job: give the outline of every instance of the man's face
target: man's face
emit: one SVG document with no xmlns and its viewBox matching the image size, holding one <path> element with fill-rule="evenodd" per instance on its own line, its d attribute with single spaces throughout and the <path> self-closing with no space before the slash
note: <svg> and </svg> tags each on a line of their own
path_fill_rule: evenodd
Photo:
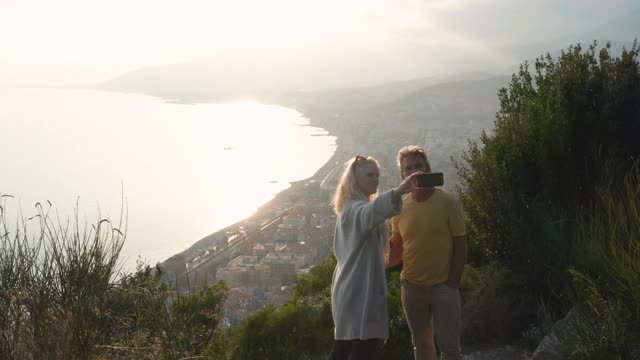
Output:
<svg viewBox="0 0 640 360">
<path fill-rule="evenodd" d="M 422 156 L 418 155 L 407 155 L 402 161 L 401 171 L 401 175 L 402 179 L 403 179 L 417 171 L 422 171 L 426 173 L 432 172 L 427 167 L 427 162 Z"/>
</svg>

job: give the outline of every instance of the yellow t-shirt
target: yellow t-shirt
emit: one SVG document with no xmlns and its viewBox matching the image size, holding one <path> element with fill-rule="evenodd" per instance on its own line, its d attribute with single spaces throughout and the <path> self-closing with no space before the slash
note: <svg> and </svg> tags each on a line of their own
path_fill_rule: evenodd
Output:
<svg viewBox="0 0 640 360">
<path fill-rule="evenodd" d="M 403 212 L 392 219 L 392 232 L 399 233 L 402 238 L 403 248 L 403 269 L 401 275 L 402 279 L 419 286 L 432 286 L 447 281 L 449 273 L 453 247 L 453 237 L 466 235 L 464 216 L 463 211 L 454 194 L 436 187 L 434 192 L 428 200 L 421 202 L 415 202 L 409 194 L 403 198 Z"/>
</svg>

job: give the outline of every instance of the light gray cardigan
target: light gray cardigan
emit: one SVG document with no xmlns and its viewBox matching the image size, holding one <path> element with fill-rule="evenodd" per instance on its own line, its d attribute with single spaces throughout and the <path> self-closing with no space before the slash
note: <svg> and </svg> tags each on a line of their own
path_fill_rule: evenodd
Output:
<svg viewBox="0 0 640 360">
<path fill-rule="evenodd" d="M 355 200 L 347 202 L 343 208 L 336 224 L 334 239 L 334 251 L 338 262 L 333 275 L 331 291 L 332 313 L 335 326 L 335 340 L 370 339 L 388 339 L 387 290 L 383 250 L 387 239 L 387 234 L 380 230 L 380 226 L 385 220 L 400 213 L 402 209 L 402 203 L 393 204 L 391 190 L 380 194 L 374 201 Z"/>
</svg>

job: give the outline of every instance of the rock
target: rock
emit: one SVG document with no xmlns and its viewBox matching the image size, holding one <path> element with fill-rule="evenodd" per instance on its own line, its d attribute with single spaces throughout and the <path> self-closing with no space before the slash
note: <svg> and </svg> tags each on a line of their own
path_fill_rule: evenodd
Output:
<svg viewBox="0 0 640 360">
<path fill-rule="evenodd" d="M 532 360 L 561 360 L 568 359 L 575 345 L 581 334 L 596 334 L 590 321 L 574 306 L 565 317 L 554 324 L 550 335 L 545 336 L 534 352 Z"/>
</svg>

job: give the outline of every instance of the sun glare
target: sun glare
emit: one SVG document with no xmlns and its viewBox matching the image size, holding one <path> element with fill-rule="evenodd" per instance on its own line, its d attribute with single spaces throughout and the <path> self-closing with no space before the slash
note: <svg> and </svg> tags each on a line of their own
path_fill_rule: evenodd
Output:
<svg viewBox="0 0 640 360">
<path fill-rule="evenodd" d="M 63 0 L 52 2 L 27 0 L 4 3 L 0 18 L 0 41 L 3 45 L 3 56 L 0 65 L 29 69 L 54 69 L 71 73 L 75 66 L 84 72 L 95 71 L 104 73 L 104 68 L 111 68 L 114 74 L 147 66 L 189 61 L 211 55 L 219 54 L 232 49 L 284 55 L 288 52 L 323 49 L 328 50 L 349 38 L 362 38 L 363 31 L 373 34 L 376 14 L 382 14 L 391 6 L 385 1 L 358 1 L 346 3 L 336 0 L 317 2 L 290 0 L 263 1 L 251 0 L 225 1 L 206 1 L 200 0 L 159 2 L 147 0 L 135 1 L 116 0 L 107 2 Z"/>
</svg>

